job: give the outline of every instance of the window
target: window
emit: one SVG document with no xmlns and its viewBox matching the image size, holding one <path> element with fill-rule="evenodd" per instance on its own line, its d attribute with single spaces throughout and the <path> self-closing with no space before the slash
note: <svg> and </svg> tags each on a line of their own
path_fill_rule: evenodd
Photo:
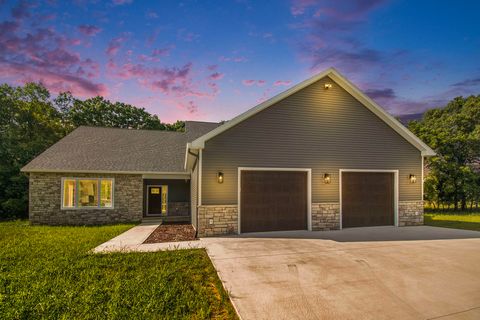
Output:
<svg viewBox="0 0 480 320">
<path fill-rule="evenodd" d="M 62 178 L 62 208 L 113 208 L 113 179 L 85 178 Z"/>
</svg>

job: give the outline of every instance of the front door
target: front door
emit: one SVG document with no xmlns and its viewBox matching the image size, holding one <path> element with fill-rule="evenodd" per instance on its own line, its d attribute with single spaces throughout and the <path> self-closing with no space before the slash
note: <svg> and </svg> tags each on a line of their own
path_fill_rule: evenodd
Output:
<svg viewBox="0 0 480 320">
<path fill-rule="evenodd" d="M 146 216 L 164 215 L 168 214 L 167 213 L 167 207 L 168 209 L 167 203 L 168 187 L 164 185 L 147 185 L 147 209 Z"/>
</svg>

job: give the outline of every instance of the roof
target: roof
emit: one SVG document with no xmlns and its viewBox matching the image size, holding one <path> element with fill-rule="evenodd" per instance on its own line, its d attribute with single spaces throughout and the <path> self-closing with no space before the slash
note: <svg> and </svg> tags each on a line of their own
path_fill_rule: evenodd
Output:
<svg viewBox="0 0 480 320">
<path fill-rule="evenodd" d="M 328 76 L 339 85 L 359 101 L 366 107 L 386 123 L 406 140 L 414 146 L 421 152 L 422 156 L 434 156 L 435 152 L 397 120 L 372 100 L 358 88 L 333 68 L 330 68 L 310 78 L 250 109 L 229 121 L 194 140 L 189 147 L 193 149 L 203 149 L 205 146 L 205 142 L 227 130 L 267 108 L 327 76 Z"/>
<path fill-rule="evenodd" d="M 217 127 L 218 123 L 187 121 L 185 127 L 187 132 L 179 132 L 152 130 L 142 130 L 81 126 L 53 145 L 21 169 L 25 172 L 99 172 L 122 173 L 185 173 L 183 165 L 185 154 L 185 147 L 187 143 Z"/>
</svg>

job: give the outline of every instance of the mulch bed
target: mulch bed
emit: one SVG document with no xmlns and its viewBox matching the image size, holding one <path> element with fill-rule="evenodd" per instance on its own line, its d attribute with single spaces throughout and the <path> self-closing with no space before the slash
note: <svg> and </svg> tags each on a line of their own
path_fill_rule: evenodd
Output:
<svg viewBox="0 0 480 320">
<path fill-rule="evenodd" d="M 169 242 L 184 241 L 188 241 L 199 240 L 195 236 L 195 230 L 191 224 L 162 224 L 154 230 L 152 234 L 143 242 L 146 243 L 156 243 Z"/>
</svg>

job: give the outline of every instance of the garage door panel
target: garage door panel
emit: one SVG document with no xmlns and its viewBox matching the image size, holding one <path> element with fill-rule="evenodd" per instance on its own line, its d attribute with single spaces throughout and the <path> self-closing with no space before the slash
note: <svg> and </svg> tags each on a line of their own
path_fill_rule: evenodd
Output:
<svg viewBox="0 0 480 320">
<path fill-rule="evenodd" d="M 242 171 L 241 176 L 241 201 L 240 205 L 241 215 L 241 232 L 247 232 L 273 231 L 290 230 L 298 230 L 307 228 L 307 173 L 295 171 Z"/>
<path fill-rule="evenodd" d="M 383 225 L 394 225 L 394 174 L 389 172 L 342 172 L 342 227 L 378 226 Z"/>
</svg>

